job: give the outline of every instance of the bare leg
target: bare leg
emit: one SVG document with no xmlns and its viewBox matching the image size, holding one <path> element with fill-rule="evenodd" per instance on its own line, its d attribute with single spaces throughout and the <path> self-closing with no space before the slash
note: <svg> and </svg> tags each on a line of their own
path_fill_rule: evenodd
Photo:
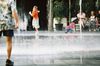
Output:
<svg viewBox="0 0 100 66">
<path fill-rule="evenodd" d="M 9 59 L 10 60 L 12 48 L 12 37 L 8 36 L 7 35 L 6 39 L 7 51 L 7 59 Z"/>
<path fill-rule="evenodd" d="M 35 31 L 38 32 L 38 28 L 35 28 Z"/>
<path fill-rule="evenodd" d="M 37 40 L 39 38 L 38 33 L 38 28 L 35 28 L 35 36 Z"/>
</svg>

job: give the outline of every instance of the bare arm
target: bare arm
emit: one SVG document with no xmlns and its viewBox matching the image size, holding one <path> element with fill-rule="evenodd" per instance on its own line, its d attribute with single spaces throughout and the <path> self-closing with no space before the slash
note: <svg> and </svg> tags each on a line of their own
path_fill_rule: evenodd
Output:
<svg viewBox="0 0 100 66">
<path fill-rule="evenodd" d="M 32 16 L 32 14 L 30 10 L 29 14 Z"/>
<path fill-rule="evenodd" d="M 19 23 L 18 18 L 18 16 L 16 10 L 14 9 L 12 13 L 12 15 L 14 18 L 16 22 L 15 24 L 15 28 L 18 28 Z"/>
</svg>

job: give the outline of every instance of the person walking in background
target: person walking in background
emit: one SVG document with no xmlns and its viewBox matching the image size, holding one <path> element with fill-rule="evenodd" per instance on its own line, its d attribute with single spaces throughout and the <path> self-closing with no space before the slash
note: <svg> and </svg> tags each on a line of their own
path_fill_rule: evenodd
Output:
<svg viewBox="0 0 100 66">
<path fill-rule="evenodd" d="M 33 17 L 32 21 L 32 25 L 34 29 L 35 27 L 35 33 L 37 36 L 38 32 L 38 28 L 40 27 L 39 24 L 39 16 L 38 15 L 40 11 L 39 11 L 37 6 L 34 6 L 32 12 L 30 10 L 29 14 Z"/>
<path fill-rule="evenodd" d="M 16 5 L 14 0 L 0 0 L 0 36 L 2 36 L 2 34 L 7 37 L 6 38 L 7 52 L 7 56 L 6 65 L 10 65 L 8 66 L 13 65 L 14 62 L 11 61 L 11 57 L 12 47 L 12 38 L 14 35 L 14 29 L 17 28 L 18 28 L 18 18 L 16 10 Z M 15 19 L 16 23 L 15 23 L 13 19 Z"/>
</svg>

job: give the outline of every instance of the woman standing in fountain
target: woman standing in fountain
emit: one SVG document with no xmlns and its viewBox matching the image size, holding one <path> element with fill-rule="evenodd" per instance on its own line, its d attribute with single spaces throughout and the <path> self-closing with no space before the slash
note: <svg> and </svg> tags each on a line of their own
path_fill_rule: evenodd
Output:
<svg viewBox="0 0 100 66">
<path fill-rule="evenodd" d="M 12 38 L 14 35 L 14 29 L 17 28 L 18 28 L 18 18 L 16 10 L 16 5 L 14 0 L 0 0 L 0 37 L 1 37 L 3 33 L 3 36 L 6 36 L 6 40 L 7 50 L 7 56 L 6 65 L 10 66 L 11 65 L 12 66 L 13 64 L 13 63 L 10 58 L 11 58 L 12 44 Z M 13 19 L 15 19 L 16 23 L 14 23 Z"/>
<path fill-rule="evenodd" d="M 37 6 L 34 6 L 32 12 L 30 10 L 29 14 L 33 17 L 32 21 L 32 25 L 34 29 L 35 27 L 35 33 L 37 36 L 38 32 L 38 28 L 40 27 L 39 24 L 39 18 L 38 13 L 41 11 L 39 11 Z"/>
</svg>

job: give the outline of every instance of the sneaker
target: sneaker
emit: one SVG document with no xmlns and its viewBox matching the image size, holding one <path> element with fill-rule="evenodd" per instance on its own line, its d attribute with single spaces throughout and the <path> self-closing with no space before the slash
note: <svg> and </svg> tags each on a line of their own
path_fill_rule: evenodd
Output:
<svg viewBox="0 0 100 66">
<path fill-rule="evenodd" d="M 6 65 L 9 66 L 13 66 L 14 62 L 10 61 L 12 60 L 7 59 L 6 61 Z"/>
</svg>

